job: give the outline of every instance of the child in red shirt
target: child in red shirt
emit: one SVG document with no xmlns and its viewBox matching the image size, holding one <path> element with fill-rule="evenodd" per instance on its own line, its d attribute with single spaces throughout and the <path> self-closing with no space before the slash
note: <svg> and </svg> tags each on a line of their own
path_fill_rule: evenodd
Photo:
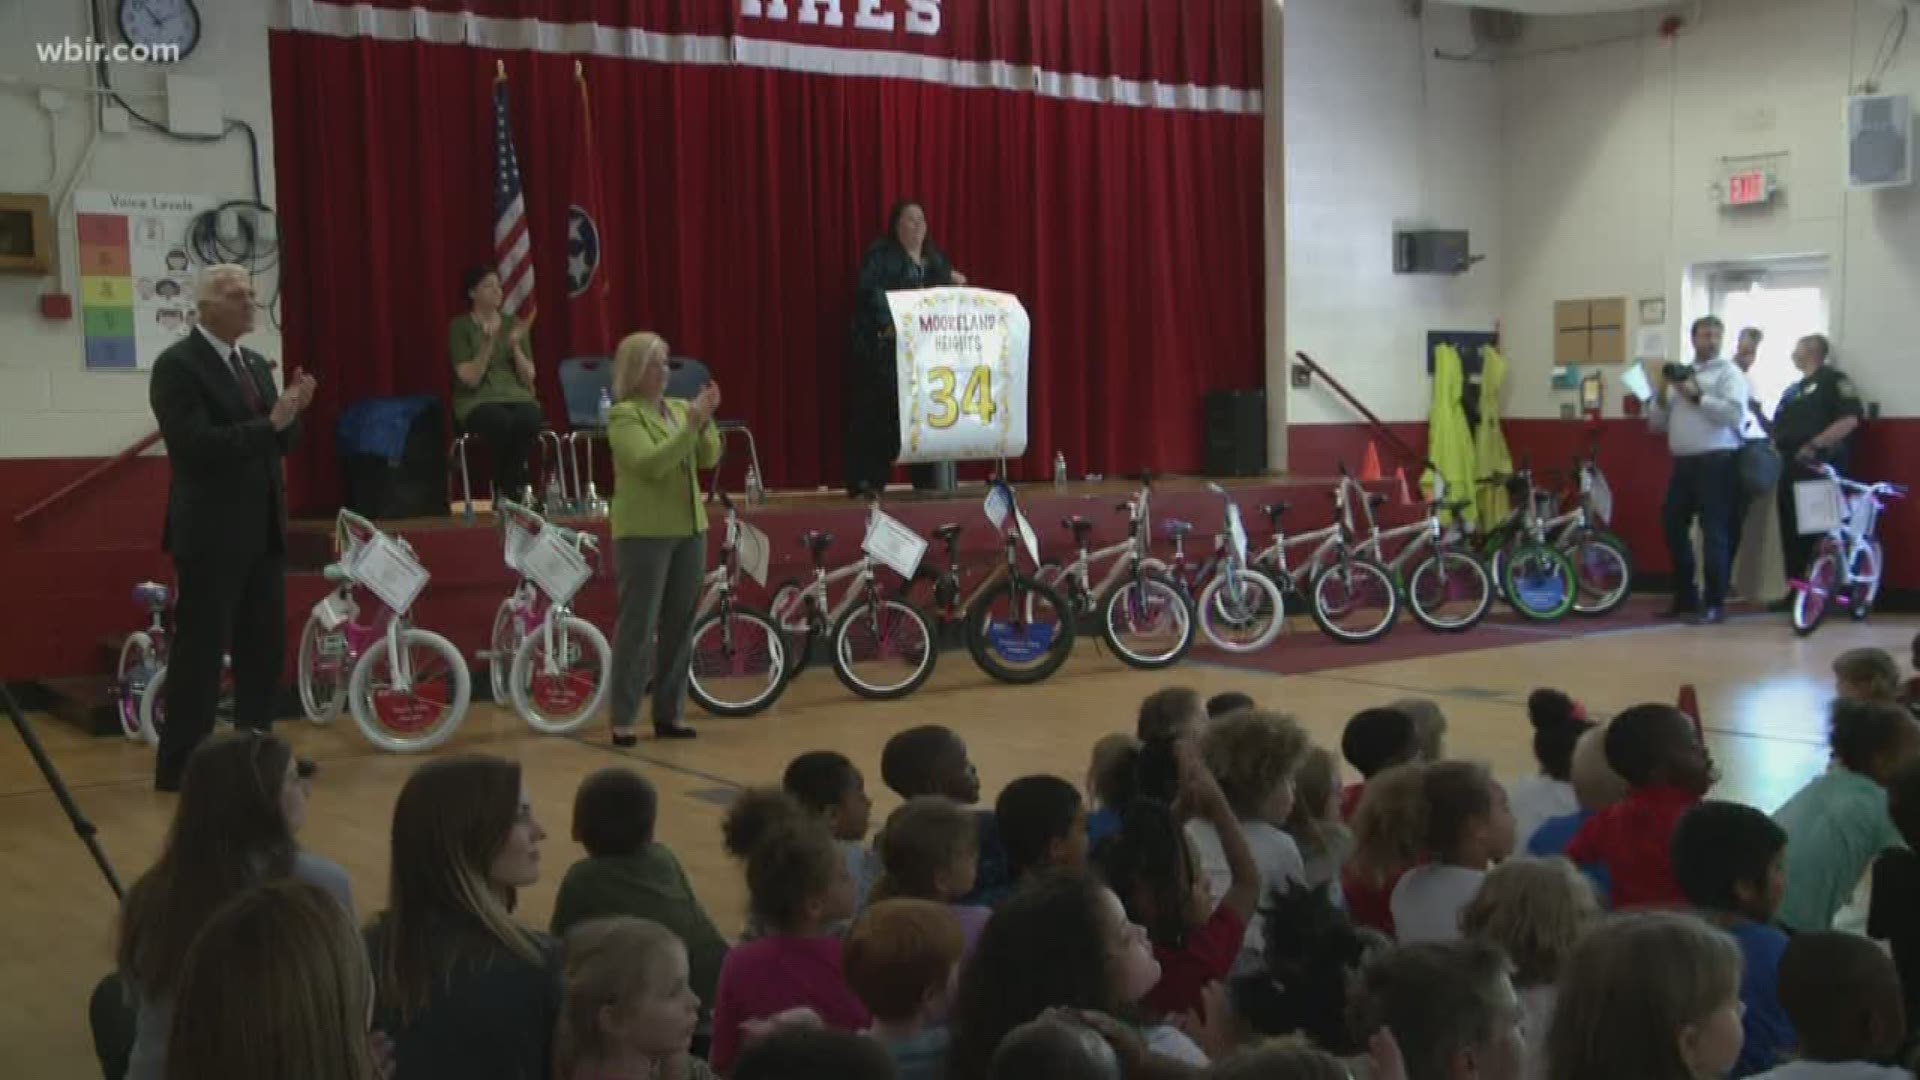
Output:
<svg viewBox="0 0 1920 1080">
<path fill-rule="evenodd" d="M 1596 812 L 1574 837 L 1564 854 L 1579 866 L 1604 866 L 1611 880 L 1611 903 L 1614 910 L 1650 906 L 1677 906 L 1685 903 L 1672 866 L 1671 839 L 1680 818 L 1703 798 L 1718 776 L 1693 721 L 1672 705 L 1653 703 L 1632 707 L 1611 720 L 1604 739 L 1607 762 L 1632 788 L 1625 800 Z"/>
<path fill-rule="evenodd" d="M 1351 822 L 1365 793 L 1367 781 L 1382 771 L 1420 759 L 1422 739 L 1412 714 L 1398 708 L 1371 708 L 1354 715 L 1346 725 L 1341 740 L 1341 754 L 1364 779 L 1343 789 L 1340 799 L 1340 810 L 1343 821 Z M 1350 866 L 1341 875 L 1341 890 L 1348 910 L 1355 923 L 1393 936 L 1394 930 L 1390 899 L 1399 875 L 1379 879 Z"/>
<path fill-rule="evenodd" d="M 1120 898 L 1130 919 L 1146 927 L 1162 976 L 1141 1001 L 1148 1014 L 1177 1016 L 1201 1010 L 1204 988 L 1229 976 L 1259 899 L 1261 873 L 1237 819 L 1219 785 L 1190 744 L 1177 748 L 1182 803 L 1216 828 L 1229 867 L 1230 885 L 1216 907 L 1178 819 L 1167 805 L 1145 800 L 1133 802 L 1123 810 L 1121 832 L 1102 846 L 1095 856 L 1111 888 Z"/>
</svg>

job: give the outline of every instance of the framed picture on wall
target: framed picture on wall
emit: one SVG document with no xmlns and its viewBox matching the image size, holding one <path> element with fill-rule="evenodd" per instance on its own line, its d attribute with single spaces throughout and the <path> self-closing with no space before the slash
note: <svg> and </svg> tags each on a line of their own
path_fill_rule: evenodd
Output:
<svg viewBox="0 0 1920 1080">
<path fill-rule="evenodd" d="M 45 274 L 50 270 L 53 239 L 50 224 L 48 196 L 39 194 L 0 194 L 0 272 L 35 274 Z"/>
<path fill-rule="evenodd" d="M 1666 302 L 1664 298 L 1641 299 L 1638 304 L 1639 316 L 1639 323 L 1644 326 L 1655 325 L 1663 325 L 1666 320 Z"/>
</svg>

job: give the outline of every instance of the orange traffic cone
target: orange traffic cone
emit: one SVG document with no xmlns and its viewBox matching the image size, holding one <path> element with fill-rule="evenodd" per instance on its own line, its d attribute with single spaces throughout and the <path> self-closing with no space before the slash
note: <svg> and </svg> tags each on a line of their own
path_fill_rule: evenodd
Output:
<svg viewBox="0 0 1920 1080">
<path fill-rule="evenodd" d="M 1370 441 L 1363 460 L 1359 478 L 1360 482 L 1380 482 L 1384 477 L 1376 445 Z"/>
<path fill-rule="evenodd" d="M 1696 735 L 1704 741 L 1704 734 L 1697 692 L 1694 684 L 1682 684 L 1677 701 L 1677 708 L 1693 722 Z"/>
<path fill-rule="evenodd" d="M 1397 483 L 1399 504 L 1403 506 L 1412 506 L 1416 504 L 1411 495 L 1404 468 L 1396 468 L 1395 478 Z"/>
</svg>

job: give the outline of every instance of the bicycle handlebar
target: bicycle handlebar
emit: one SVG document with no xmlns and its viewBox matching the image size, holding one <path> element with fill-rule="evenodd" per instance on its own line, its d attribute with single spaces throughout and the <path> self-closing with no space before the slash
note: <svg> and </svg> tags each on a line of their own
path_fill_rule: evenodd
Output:
<svg viewBox="0 0 1920 1080">
<path fill-rule="evenodd" d="M 1881 481 L 1870 484 L 1866 484 L 1843 477 L 1831 464 L 1821 463 L 1815 468 L 1820 474 L 1846 490 L 1876 495 L 1883 495 L 1895 497 L 1905 497 L 1909 490 L 1904 486 Z"/>
</svg>

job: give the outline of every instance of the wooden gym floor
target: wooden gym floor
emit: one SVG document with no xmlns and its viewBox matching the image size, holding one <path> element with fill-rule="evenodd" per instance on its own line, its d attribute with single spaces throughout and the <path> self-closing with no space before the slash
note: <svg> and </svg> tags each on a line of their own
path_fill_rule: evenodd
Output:
<svg viewBox="0 0 1920 1080">
<path fill-rule="evenodd" d="M 580 852 L 567 836 L 572 794 L 591 770 L 624 762 L 647 774 L 661 792 L 659 837 L 676 851 L 722 930 L 737 930 L 743 916 L 743 884 L 718 844 L 718 822 L 727 801 L 740 786 L 776 781 L 787 759 L 806 749 L 839 748 L 866 771 L 876 826 L 896 802 L 878 781 L 878 754 L 888 736 L 906 726 L 938 722 L 957 728 L 969 742 L 988 804 L 1004 783 L 1040 770 L 1082 781 L 1091 744 L 1102 734 L 1131 728 L 1138 700 L 1155 688 L 1180 683 L 1208 693 L 1235 688 L 1299 717 L 1319 741 L 1333 747 L 1345 718 L 1360 708 L 1415 694 L 1438 699 L 1450 719 L 1449 754 L 1489 761 L 1504 778 L 1532 769 L 1524 696 L 1539 685 L 1563 688 L 1602 717 L 1644 700 L 1672 700 L 1683 682 L 1697 686 L 1713 752 L 1725 776 L 1716 794 L 1772 809 L 1825 764 L 1824 721 L 1832 658 L 1850 647 L 1879 645 L 1904 662 L 1918 622 L 1890 617 L 1870 625 L 1830 624 L 1809 641 L 1796 640 L 1781 617 L 1750 615 L 1711 630 L 1647 624 L 1640 620 L 1543 628 L 1487 626 L 1473 633 L 1470 651 L 1406 656 L 1406 648 L 1325 650 L 1315 669 L 1287 674 L 1225 664 L 1205 653 L 1166 673 L 1132 672 L 1084 641 L 1061 675 L 1038 687 L 994 685 L 958 652 L 945 655 L 932 681 L 910 700 L 879 704 L 849 697 L 829 670 L 809 669 L 770 713 L 744 721 L 699 720 L 700 739 L 615 752 L 599 726 L 574 738 L 536 738 L 510 713 L 478 706 L 449 747 L 507 755 L 522 760 L 535 813 L 548 830 L 542 882 L 521 896 L 520 917 L 544 928 L 561 872 Z M 97 1076 L 86 1019 L 87 994 L 111 963 L 112 895 L 14 732 L 0 729 L 0 1075 L 38 1079 Z M 277 728 L 321 764 L 302 842 L 349 869 L 363 916 L 380 908 L 385 888 L 390 807 L 414 760 L 373 751 L 346 717 L 326 730 L 291 721 Z M 151 750 L 116 739 L 91 739 L 37 716 L 36 731 L 125 883 L 145 869 L 162 842 L 174 799 L 151 791 Z M 1311 627 L 1298 623 L 1274 650 L 1306 647 Z M 1389 642 L 1423 635 L 1404 622 Z"/>
</svg>

